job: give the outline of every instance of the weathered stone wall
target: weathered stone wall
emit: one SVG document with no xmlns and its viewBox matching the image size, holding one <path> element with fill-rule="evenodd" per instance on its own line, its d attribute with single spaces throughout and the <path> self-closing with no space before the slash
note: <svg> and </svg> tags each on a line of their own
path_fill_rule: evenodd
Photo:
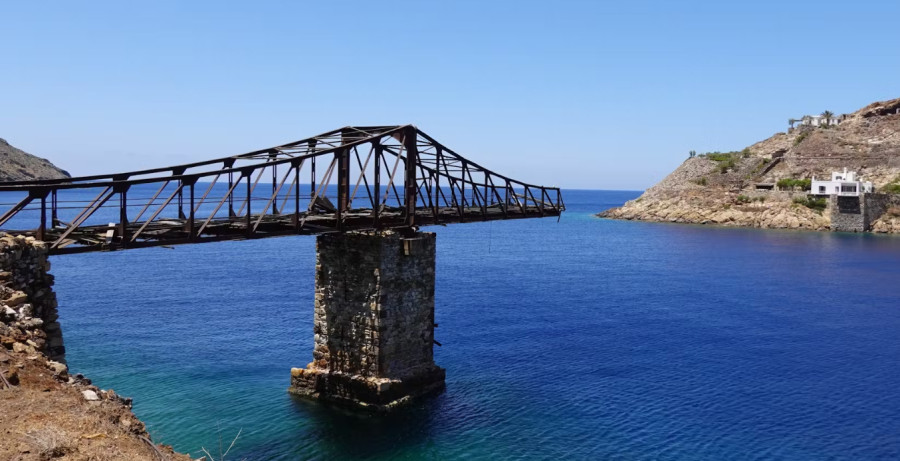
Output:
<svg viewBox="0 0 900 461">
<path fill-rule="evenodd" d="M 322 235 L 317 238 L 317 255 L 313 362 L 305 369 L 293 369 L 291 391 L 300 395 L 382 408 L 443 386 L 444 372 L 433 361 L 434 320 L 435 234 L 419 233 L 406 238 L 391 230 L 378 233 L 357 233 Z"/>
<path fill-rule="evenodd" d="M 831 230 L 842 232 L 864 232 L 866 228 L 864 212 L 864 200 L 860 197 L 850 197 L 830 196 L 831 224 Z"/>
<path fill-rule="evenodd" d="M 858 197 L 840 197 L 834 196 L 830 197 L 831 220 L 831 227 L 832 231 L 849 232 L 862 232 L 869 231 L 873 222 L 880 218 L 891 206 L 896 204 L 897 200 L 894 195 L 874 193 L 870 194 L 863 194 Z"/>
<path fill-rule="evenodd" d="M 16 352 L 41 353 L 54 361 L 64 363 L 65 349 L 63 345 L 61 328 L 58 322 L 57 303 L 56 296 L 52 289 L 54 278 L 48 272 L 50 268 L 45 244 L 30 237 L 12 236 L 0 233 L 0 301 L 0 343 Z"/>
</svg>

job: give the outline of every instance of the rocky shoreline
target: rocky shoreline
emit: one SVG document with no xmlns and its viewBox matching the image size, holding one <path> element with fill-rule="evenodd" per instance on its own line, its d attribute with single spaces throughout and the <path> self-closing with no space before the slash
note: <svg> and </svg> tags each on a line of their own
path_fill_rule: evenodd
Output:
<svg viewBox="0 0 900 461">
<path fill-rule="evenodd" d="M 827 214 L 794 204 L 793 199 L 806 194 L 785 193 L 760 199 L 761 195 L 748 195 L 749 199 L 737 198 L 740 194 L 726 192 L 716 196 L 700 194 L 678 194 L 667 197 L 657 197 L 651 200 L 641 200 L 628 202 L 625 206 L 604 211 L 596 215 L 599 217 L 628 220 L 700 224 L 771 229 L 785 229 L 826 230 L 830 229 L 830 220 Z"/>
<path fill-rule="evenodd" d="M 847 215 L 846 200 L 860 200 L 863 226 L 852 230 L 879 233 L 900 233 L 900 103 L 900 99 L 872 104 L 843 118 L 841 125 L 825 127 L 802 126 L 785 133 L 778 133 L 741 151 L 721 153 L 693 154 L 674 171 L 635 200 L 597 214 L 603 218 L 774 229 L 843 230 Z M 868 198 L 841 198 L 810 195 L 809 180 L 814 177 L 822 178 L 847 167 L 875 185 L 875 193 Z M 867 201 L 874 201 L 884 206 L 865 208 Z"/>
<path fill-rule="evenodd" d="M 58 322 L 56 297 L 52 290 L 53 276 L 48 273 L 50 266 L 45 245 L 31 238 L 0 234 L 0 355 L 0 434 L 0 459 L 17 460 L 41 460 L 62 457 L 74 459 L 123 460 L 190 460 L 189 456 L 176 453 L 170 447 L 154 444 L 144 424 L 131 412 L 131 399 L 122 398 L 113 391 L 100 389 L 79 373 L 71 377 L 65 362 L 61 328 Z"/>
</svg>

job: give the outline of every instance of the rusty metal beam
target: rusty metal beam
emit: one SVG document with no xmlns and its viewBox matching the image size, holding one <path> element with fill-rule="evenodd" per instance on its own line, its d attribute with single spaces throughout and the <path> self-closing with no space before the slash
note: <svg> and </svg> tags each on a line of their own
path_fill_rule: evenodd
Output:
<svg viewBox="0 0 900 461">
<path fill-rule="evenodd" d="M 29 195 L 0 217 L 0 225 L 24 222 L 29 228 L 15 232 L 52 242 L 51 253 L 55 254 L 285 235 L 390 228 L 405 228 L 436 224 L 557 216 L 565 209 L 560 190 L 523 183 L 488 170 L 450 150 L 411 125 L 380 127 L 346 127 L 298 142 L 216 160 L 136 172 L 20 184 L 0 183 L 0 191 L 24 191 Z M 63 229 L 57 228 L 60 205 L 58 194 L 97 188 L 101 192 Z M 118 195 L 118 222 L 102 225 L 86 225 L 87 220 Z M 259 211 L 253 205 L 254 195 L 263 175 L 271 169 L 272 191 Z M 310 200 L 304 211 L 300 204 L 301 173 L 309 160 Z M 130 192 L 134 185 L 153 185 L 155 192 L 148 200 Z M 337 202 L 334 208 L 322 201 L 334 179 L 337 186 Z M 321 178 L 317 177 L 316 164 L 320 156 L 328 156 L 331 162 Z M 235 214 L 235 190 L 241 184 L 246 187 L 245 198 Z M 199 224 L 197 215 L 207 202 L 217 203 L 211 213 Z M 369 200 L 359 208 L 353 205 L 361 187 Z M 161 204 L 156 202 L 173 182 L 178 186 Z M 216 187 L 224 176 L 229 184 L 223 196 Z M 198 199 L 195 185 L 198 181 L 208 182 Z M 363 162 L 359 146 L 369 144 L 369 151 Z M 132 220 L 128 215 L 129 206 L 141 208 Z M 293 197 L 294 211 L 284 216 L 284 211 Z M 229 216 L 216 216 L 227 202 Z M 146 220 L 142 219 L 151 207 L 158 207 Z M 358 175 L 351 185 L 353 169 L 358 167 Z M 393 193 L 397 207 L 387 204 Z M 404 165 L 402 183 L 399 177 L 400 163 Z M 206 171 L 194 171 L 205 166 L 217 168 Z M 37 198 L 40 207 L 29 207 Z M 396 156 L 389 164 L 386 154 Z"/>
</svg>

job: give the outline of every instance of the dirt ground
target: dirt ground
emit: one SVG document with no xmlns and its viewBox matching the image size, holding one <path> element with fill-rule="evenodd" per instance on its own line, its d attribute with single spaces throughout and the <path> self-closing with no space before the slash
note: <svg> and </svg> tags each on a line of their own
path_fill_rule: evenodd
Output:
<svg viewBox="0 0 900 461">
<path fill-rule="evenodd" d="M 153 444 L 143 425 L 130 410 L 130 400 L 121 398 L 111 391 L 100 390 L 82 377 L 69 377 L 63 365 L 48 361 L 43 354 L 9 350 L 0 346 L 0 460 L 48 460 L 52 459 L 71 460 L 191 460 L 188 456 L 174 453 L 170 447 Z"/>
</svg>

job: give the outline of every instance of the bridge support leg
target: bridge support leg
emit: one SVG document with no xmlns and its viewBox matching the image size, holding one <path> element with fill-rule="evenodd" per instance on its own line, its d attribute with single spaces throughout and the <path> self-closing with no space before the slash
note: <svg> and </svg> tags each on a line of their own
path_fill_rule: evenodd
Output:
<svg viewBox="0 0 900 461">
<path fill-rule="evenodd" d="M 317 237 L 317 254 L 313 361 L 305 368 L 292 368 L 290 392 L 306 397 L 378 410 L 386 410 L 420 396 L 441 391 L 444 386 L 445 371 L 433 362 L 434 326 L 435 234 L 418 232 L 406 237 L 394 231 L 365 233 L 327 234 Z"/>
</svg>

